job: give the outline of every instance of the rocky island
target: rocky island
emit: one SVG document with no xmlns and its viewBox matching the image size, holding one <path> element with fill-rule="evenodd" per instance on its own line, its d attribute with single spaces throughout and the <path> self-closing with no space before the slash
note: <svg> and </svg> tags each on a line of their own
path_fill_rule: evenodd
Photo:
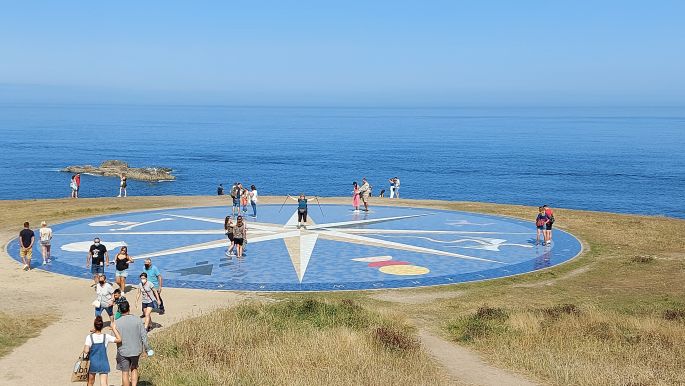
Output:
<svg viewBox="0 0 685 386">
<path fill-rule="evenodd" d="M 164 167 L 151 167 L 137 168 L 129 167 L 128 163 L 118 160 L 108 160 L 103 162 L 98 166 L 87 165 L 81 166 L 69 166 L 60 170 L 64 172 L 79 173 L 115 177 L 119 177 L 123 174 L 129 179 L 142 181 L 155 182 L 167 180 L 174 180 L 177 178 L 171 174 L 172 169 Z"/>
</svg>

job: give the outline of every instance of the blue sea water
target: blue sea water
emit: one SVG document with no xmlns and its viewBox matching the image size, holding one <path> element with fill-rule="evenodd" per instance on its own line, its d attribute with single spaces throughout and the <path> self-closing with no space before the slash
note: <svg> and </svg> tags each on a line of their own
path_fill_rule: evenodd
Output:
<svg viewBox="0 0 685 386">
<path fill-rule="evenodd" d="M 549 204 L 555 207 L 661 215 L 685 218 L 685 108 L 442 108 L 438 109 L 326 108 L 275 108 L 200 106 L 56 105 L 4 105 L 0 108 L 0 199 L 56 198 L 69 196 L 69 174 L 57 171 L 64 166 L 76 164 L 97 164 L 106 159 L 123 159 L 133 166 L 168 166 L 175 170 L 177 181 L 156 183 L 129 181 L 129 195 L 212 195 L 221 181 L 227 187 L 234 181 L 257 185 L 262 195 L 307 193 L 328 196 L 345 196 L 351 193 L 351 183 L 366 176 L 374 188 L 374 194 L 388 188 L 387 178 L 400 176 L 402 198 L 478 201 L 529 205 Z M 118 178 L 83 176 L 81 197 L 115 196 L 118 192 Z"/>
</svg>

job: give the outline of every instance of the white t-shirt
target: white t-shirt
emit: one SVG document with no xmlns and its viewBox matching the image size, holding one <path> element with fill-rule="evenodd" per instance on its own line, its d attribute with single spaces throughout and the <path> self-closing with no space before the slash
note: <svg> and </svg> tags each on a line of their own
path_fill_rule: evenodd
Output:
<svg viewBox="0 0 685 386">
<path fill-rule="evenodd" d="M 115 337 L 109 334 L 103 334 L 93 333 L 92 335 L 93 341 L 95 344 L 99 344 L 103 342 L 104 340 L 106 346 L 110 343 L 114 343 L 116 339 Z M 89 347 L 91 346 L 91 340 L 90 335 L 87 335 L 85 339 L 85 345 Z"/>
<path fill-rule="evenodd" d="M 41 227 L 39 231 L 40 237 L 40 241 L 45 242 L 47 242 L 51 240 L 52 236 L 52 232 L 51 228 L 47 227 Z"/>
<path fill-rule="evenodd" d="M 251 201 L 255 203 L 258 203 L 258 193 L 256 189 L 250 192 Z"/>
</svg>

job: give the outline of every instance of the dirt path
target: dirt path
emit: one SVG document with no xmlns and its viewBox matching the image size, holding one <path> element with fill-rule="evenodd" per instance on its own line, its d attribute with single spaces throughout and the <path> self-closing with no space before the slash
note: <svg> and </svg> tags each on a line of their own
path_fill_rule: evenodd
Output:
<svg viewBox="0 0 685 386">
<path fill-rule="evenodd" d="M 44 313 L 56 315 L 58 319 L 39 334 L 0 359 L 0 385 L 70 385 L 70 371 L 78 354 L 82 350 L 85 338 L 92 323 L 94 312 L 90 304 L 95 297 L 90 281 L 53 274 L 38 270 L 27 272 L 21 270 L 19 265 L 8 256 L 3 245 L 0 251 L 0 292 L 7 310 L 16 313 Z M 165 315 L 153 314 L 153 321 L 163 328 L 181 320 L 221 307 L 231 306 L 244 299 L 255 296 L 238 293 L 166 288 L 164 292 L 167 311 Z M 110 345 L 109 350 L 110 365 L 112 369 L 109 380 L 110 385 L 121 385 L 120 373 L 115 370 L 115 345 Z M 6 233 L 0 233 L 0 239 L 7 241 L 12 236 Z"/>
<path fill-rule="evenodd" d="M 447 371 L 450 376 L 457 384 L 502 386 L 500 385 L 515 386 L 532 386 L 536 384 L 516 374 L 493 366 L 486 363 L 476 354 L 464 348 L 445 340 L 438 336 L 433 334 L 424 328 L 420 328 L 418 335 L 423 346 Z"/>
</svg>

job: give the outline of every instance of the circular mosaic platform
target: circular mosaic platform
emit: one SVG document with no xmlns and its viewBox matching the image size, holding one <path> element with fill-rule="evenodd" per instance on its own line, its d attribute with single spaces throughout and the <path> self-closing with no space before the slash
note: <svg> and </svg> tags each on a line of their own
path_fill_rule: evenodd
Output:
<svg viewBox="0 0 685 386">
<path fill-rule="evenodd" d="M 535 246 L 535 228 L 533 223 L 509 218 L 460 212 L 410 207 L 373 207 L 370 212 L 356 212 L 344 205 L 314 205 L 310 203 L 307 229 L 297 229 L 297 213 L 294 205 L 260 205 L 256 219 L 247 215 L 248 241 L 243 258 L 225 255 L 228 243 L 223 230 L 224 217 L 231 211 L 225 207 L 206 207 L 151 211 L 112 215 L 63 223 L 53 226 L 52 263 L 38 267 L 41 261 L 39 246 L 35 246 L 33 264 L 35 268 L 81 278 L 90 278 L 91 274 L 85 267 L 87 252 L 95 236 L 99 237 L 110 252 L 111 261 L 121 245 L 127 245 L 131 255 L 138 261 L 130 267 L 129 281 L 136 281 L 144 257 L 150 257 L 163 274 L 165 287 L 262 291 L 296 291 L 351 290 L 430 286 L 490 279 L 525 273 L 559 264 L 571 259 L 581 252 L 581 243 L 569 233 L 555 229 L 552 246 Z M 16 238 L 8 246 L 9 255 L 19 262 L 19 246 Z M 114 268 L 112 264 L 105 269 L 109 280 L 114 280 Z"/>
</svg>

